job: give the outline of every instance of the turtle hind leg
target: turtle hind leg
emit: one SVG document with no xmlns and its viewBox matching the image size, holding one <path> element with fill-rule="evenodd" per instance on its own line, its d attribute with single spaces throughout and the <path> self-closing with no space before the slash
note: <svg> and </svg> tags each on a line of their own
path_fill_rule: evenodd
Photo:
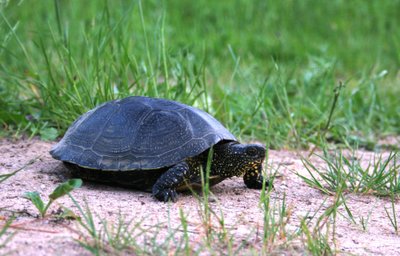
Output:
<svg viewBox="0 0 400 256">
<path fill-rule="evenodd" d="M 190 178 L 189 169 L 190 171 L 189 165 L 185 162 L 181 162 L 170 168 L 163 174 L 161 176 L 154 185 L 152 189 L 152 193 L 154 197 L 160 201 L 167 202 L 170 200 L 174 202 L 177 200 L 177 194 L 176 190 L 179 186 L 185 182 L 185 180 Z"/>
</svg>

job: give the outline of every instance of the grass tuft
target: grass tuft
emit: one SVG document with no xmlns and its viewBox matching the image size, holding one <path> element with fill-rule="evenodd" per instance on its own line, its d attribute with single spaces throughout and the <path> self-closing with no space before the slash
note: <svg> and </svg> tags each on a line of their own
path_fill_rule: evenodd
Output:
<svg viewBox="0 0 400 256">
<path fill-rule="evenodd" d="M 392 152 L 385 158 L 381 155 L 374 157 L 373 161 L 369 163 L 366 167 L 363 168 L 362 161 L 358 159 L 354 151 L 351 157 L 346 157 L 340 152 L 332 155 L 326 151 L 321 155 L 315 155 L 324 162 L 324 166 L 318 167 L 308 159 L 303 159 L 303 164 L 307 171 L 310 177 L 297 173 L 300 178 L 310 186 L 316 188 L 324 193 L 333 195 L 339 190 L 344 189 L 345 192 L 351 192 L 363 194 L 372 194 L 382 196 L 389 196 L 393 193 L 397 194 L 400 193 L 399 166 L 396 160 L 398 156 L 398 152 Z"/>
</svg>

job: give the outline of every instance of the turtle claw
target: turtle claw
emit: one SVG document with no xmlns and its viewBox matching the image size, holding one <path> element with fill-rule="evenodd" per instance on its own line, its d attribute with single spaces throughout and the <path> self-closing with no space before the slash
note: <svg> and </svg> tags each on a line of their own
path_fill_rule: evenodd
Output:
<svg viewBox="0 0 400 256">
<path fill-rule="evenodd" d="M 167 189 L 155 191 L 153 191 L 153 196 L 158 200 L 164 202 L 173 201 L 171 202 L 176 202 L 178 197 L 176 190 L 168 188 Z"/>
</svg>

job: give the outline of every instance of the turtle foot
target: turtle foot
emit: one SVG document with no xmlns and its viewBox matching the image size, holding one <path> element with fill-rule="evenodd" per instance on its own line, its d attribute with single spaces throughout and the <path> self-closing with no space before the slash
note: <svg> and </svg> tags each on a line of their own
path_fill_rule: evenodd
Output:
<svg viewBox="0 0 400 256">
<path fill-rule="evenodd" d="M 162 190 L 156 189 L 153 188 L 152 195 L 158 200 L 164 202 L 173 201 L 171 202 L 175 202 L 177 201 L 178 195 L 175 189 L 167 188 Z"/>
<path fill-rule="evenodd" d="M 264 179 L 266 179 L 261 175 L 255 179 L 245 179 L 244 181 L 247 187 L 251 189 L 262 189 Z M 265 183 L 266 188 L 268 188 L 269 184 L 269 181 L 266 180 Z"/>
</svg>

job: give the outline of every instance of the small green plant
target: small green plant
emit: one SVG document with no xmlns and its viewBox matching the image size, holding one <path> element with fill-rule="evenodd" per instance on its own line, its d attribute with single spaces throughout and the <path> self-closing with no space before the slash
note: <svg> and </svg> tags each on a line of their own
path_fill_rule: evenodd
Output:
<svg viewBox="0 0 400 256">
<path fill-rule="evenodd" d="M 320 141 L 320 145 L 323 145 L 326 140 L 326 135 L 330 128 L 334 111 L 337 106 L 337 104 L 340 94 L 341 91 L 344 86 L 342 82 L 339 82 L 339 84 L 334 90 L 334 96 L 327 121 L 325 125 L 322 129 L 318 131 L 318 136 L 317 136 Z M 316 145 L 311 151 L 310 150 L 309 156 L 312 155 L 317 147 Z"/>
<path fill-rule="evenodd" d="M 392 190 L 390 194 L 391 202 L 391 208 L 389 211 L 386 207 L 384 208 L 387 216 L 388 217 L 393 228 L 395 233 L 399 235 L 399 231 L 397 218 L 395 206 L 396 199 L 395 194 L 394 188 L 396 188 L 398 184 L 395 183 L 397 182 L 396 180 L 392 182 L 391 186 Z M 391 210 L 391 214 L 390 212 Z"/>
<path fill-rule="evenodd" d="M 321 215 L 317 217 L 315 215 L 310 219 L 304 218 L 301 220 L 300 227 L 298 233 L 304 240 L 304 244 L 306 248 L 311 255 L 334 255 L 336 250 L 336 223 L 337 215 L 342 213 L 338 212 L 339 207 L 343 205 L 348 215 L 353 218 L 352 214 L 348 208 L 346 204 L 345 198 L 343 195 L 343 187 L 340 187 L 334 196 L 333 202 L 326 208 Z M 328 198 L 325 198 L 317 211 L 321 210 L 327 201 Z M 311 220 L 315 218 L 316 219 L 314 227 L 310 227 Z"/>
<path fill-rule="evenodd" d="M 284 194 L 281 205 L 277 209 L 275 204 L 271 205 L 271 200 L 272 186 L 275 175 L 273 175 L 269 182 L 269 186 L 264 182 L 260 197 L 260 201 L 261 207 L 264 211 L 263 234 L 263 246 L 268 250 L 266 251 L 271 252 L 276 242 L 279 238 L 279 234 L 285 234 L 285 225 L 287 220 L 290 216 L 290 211 L 288 211 L 286 204 L 286 195 Z M 276 212 L 279 214 L 278 219 L 276 218 Z M 268 159 L 268 153 L 267 155 L 267 161 Z"/>
<path fill-rule="evenodd" d="M 367 217 L 361 216 L 360 219 L 360 223 L 362 227 L 363 230 L 366 231 L 368 230 L 368 225 L 370 218 L 371 215 L 375 206 L 369 211 L 368 210 L 368 214 Z"/>
<path fill-rule="evenodd" d="M 303 219 L 301 222 L 302 235 L 303 233 L 305 240 L 304 242 L 306 247 L 308 251 L 311 255 L 333 255 L 333 252 L 331 247 L 330 246 L 328 238 L 328 234 L 323 234 L 322 231 L 322 226 L 317 226 L 313 229 L 311 229 L 306 225 L 306 221 Z M 325 221 L 324 226 L 326 223 Z"/>
<path fill-rule="evenodd" d="M 263 246 L 268 253 L 272 253 L 276 247 L 277 244 L 280 244 L 280 240 L 283 241 L 288 241 L 289 239 L 286 228 L 286 224 L 290 218 L 291 212 L 290 208 L 287 207 L 286 202 L 286 197 L 285 193 L 281 202 L 277 207 L 276 202 L 272 205 L 270 196 L 271 190 L 269 187 L 268 190 L 266 194 L 261 194 L 261 202 L 264 212 L 263 239 Z"/>
<path fill-rule="evenodd" d="M 53 202 L 57 199 L 68 194 L 73 190 L 82 186 L 82 179 L 72 179 L 65 182 L 63 183 L 56 187 L 56 188 L 49 196 L 49 200 L 47 204 L 44 203 L 38 192 L 25 192 L 24 197 L 31 201 L 39 211 L 41 217 L 45 216 L 48 209 Z"/>
<path fill-rule="evenodd" d="M 385 209 L 386 214 L 389 219 L 392 226 L 396 234 L 398 234 L 399 231 L 397 218 L 396 213 L 394 198 L 392 195 L 391 200 L 391 205 L 390 210 L 385 207 L 384 209 Z"/>
<path fill-rule="evenodd" d="M 88 243 L 88 239 L 82 240 L 77 240 L 80 245 L 84 248 L 90 252 L 95 255 L 100 255 L 102 248 L 101 241 L 101 237 L 97 229 L 93 216 L 92 212 L 89 207 L 87 202 L 85 200 L 85 210 L 81 207 L 79 203 L 69 194 L 68 195 L 78 209 L 81 215 L 81 217 L 77 219 L 80 225 L 88 232 L 89 236 L 91 239 Z M 87 237 L 85 236 L 81 236 L 85 238 Z"/>
</svg>

